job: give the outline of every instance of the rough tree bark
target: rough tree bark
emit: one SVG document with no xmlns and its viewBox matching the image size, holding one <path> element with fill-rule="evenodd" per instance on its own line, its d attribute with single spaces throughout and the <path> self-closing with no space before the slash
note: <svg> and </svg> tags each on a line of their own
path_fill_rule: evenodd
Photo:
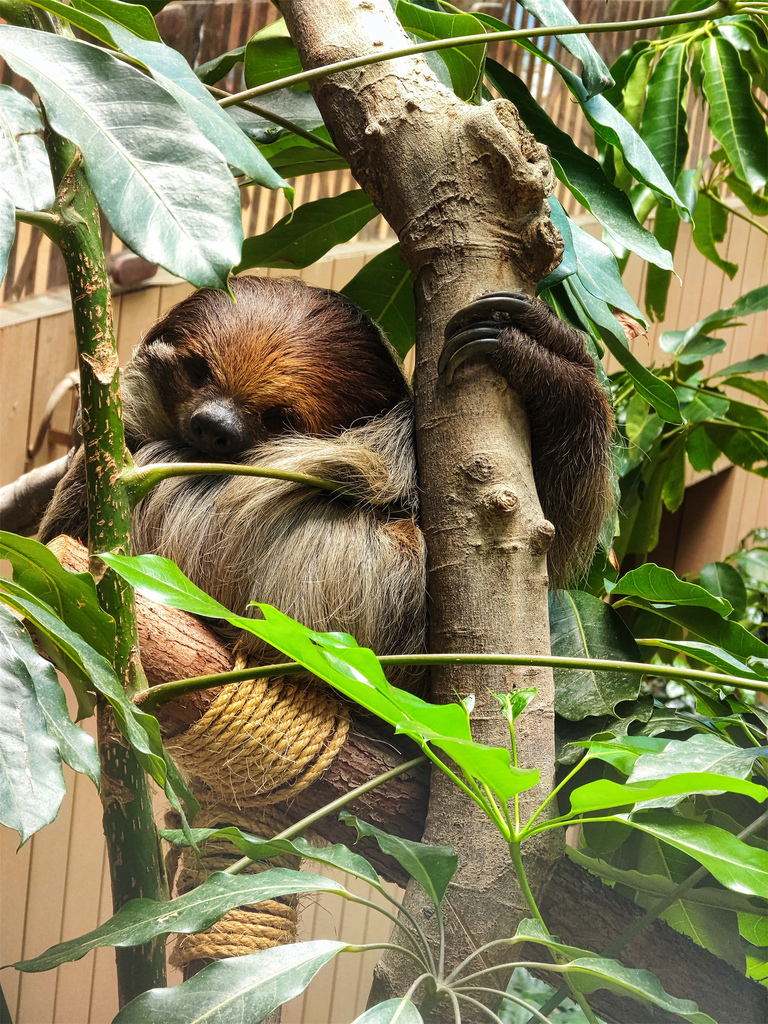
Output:
<svg viewBox="0 0 768 1024">
<path fill-rule="evenodd" d="M 450 389 L 438 380 L 436 368 L 446 323 L 456 311 L 483 293 L 511 289 L 532 293 L 536 282 L 560 260 L 562 242 L 549 221 L 546 199 L 554 182 L 547 152 L 525 129 L 510 102 L 498 101 L 478 107 L 464 103 L 437 81 L 423 56 L 397 59 L 318 79 L 312 90 L 334 141 L 358 180 L 399 236 L 403 257 L 414 273 L 417 310 L 416 408 L 423 525 L 429 550 L 430 640 L 433 650 L 509 651 L 536 654 L 549 650 L 545 553 L 551 527 L 543 518 L 533 485 L 526 418 L 517 397 L 486 365 L 476 363 L 459 370 Z M 518 921 L 529 914 L 515 883 L 506 847 L 476 807 L 438 774 L 433 778 L 425 840 L 455 846 L 461 863 L 448 897 L 451 957 L 464 958 L 467 941 L 474 946 L 514 933 Z M 541 768 L 541 786 L 522 801 L 523 815 L 549 791 L 554 771 L 553 686 L 549 670 L 457 668 L 432 672 L 432 699 L 446 701 L 475 693 L 474 738 L 493 745 L 508 745 L 508 729 L 490 692 L 536 684 L 539 697 L 526 714 L 518 741 L 521 765 Z M 409 45 L 409 41 L 386 0 L 293 0 L 280 6 L 305 69 Z M 541 890 L 560 851 L 557 837 L 541 844 L 526 861 L 534 891 Z M 385 958 L 375 986 L 375 998 L 402 992 L 412 965 Z M 410 907 L 421 913 L 419 893 L 409 892 Z"/>
</svg>

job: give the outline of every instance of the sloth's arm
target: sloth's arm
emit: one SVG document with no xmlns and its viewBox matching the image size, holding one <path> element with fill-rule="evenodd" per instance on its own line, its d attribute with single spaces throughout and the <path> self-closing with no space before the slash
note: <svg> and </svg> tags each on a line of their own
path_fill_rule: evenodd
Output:
<svg viewBox="0 0 768 1024">
<path fill-rule="evenodd" d="M 614 422 L 609 400 L 597 379 L 595 367 L 582 334 L 559 319 L 546 304 L 517 293 L 496 293 L 480 298 L 455 315 L 446 327 L 446 345 L 438 367 L 447 384 L 458 366 L 470 356 L 489 355 L 492 364 L 524 401 L 529 418 L 534 476 L 543 512 L 557 530 L 549 555 L 549 574 L 554 585 L 561 585 L 587 568 L 601 529 L 614 504 L 609 471 Z"/>
</svg>

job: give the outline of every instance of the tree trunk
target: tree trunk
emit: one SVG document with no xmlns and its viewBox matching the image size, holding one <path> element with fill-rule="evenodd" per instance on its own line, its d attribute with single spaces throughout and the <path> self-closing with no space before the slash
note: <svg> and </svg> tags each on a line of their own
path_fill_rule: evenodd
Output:
<svg viewBox="0 0 768 1024">
<path fill-rule="evenodd" d="M 436 367 L 448 318 L 470 301 L 487 292 L 503 290 L 533 291 L 536 281 L 558 262 L 563 244 L 549 221 L 546 199 L 554 181 L 546 149 L 535 142 L 508 101 L 469 106 L 438 82 L 423 57 L 406 57 L 320 78 L 313 85 L 313 93 L 334 141 L 351 166 L 353 174 L 399 235 L 403 256 L 416 278 L 417 329 L 416 390 L 417 442 L 422 500 L 422 523 L 428 545 L 432 649 L 448 651 L 539 653 L 548 651 L 547 584 L 543 538 L 550 529 L 542 516 L 532 479 L 527 423 L 519 399 L 488 366 L 476 362 L 459 370 L 450 388 L 438 379 Z M 514 880 L 506 846 L 479 810 L 437 772 L 432 785 L 425 841 L 455 846 L 461 864 L 445 902 L 450 909 L 449 967 L 472 947 L 513 933 L 519 920 L 530 915 Z M 447 702 L 474 692 L 473 734 L 479 742 L 508 746 L 508 728 L 490 691 L 537 685 L 539 695 L 524 717 L 518 744 L 521 765 L 541 769 L 541 785 L 520 802 L 523 816 L 549 792 L 554 772 L 553 687 L 550 670 L 455 668 L 432 672 L 432 698 Z M 386 0 L 292 0 L 281 8 L 305 69 L 406 46 L 410 43 Z M 527 864 L 534 893 L 542 888 L 561 849 L 557 836 L 541 842 Z M 376 999 L 403 992 L 412 965 L 385 957 L 375 988 Z M 410 908 L 422 916 L 421 892 L 408 891 Z"/>
</svg>

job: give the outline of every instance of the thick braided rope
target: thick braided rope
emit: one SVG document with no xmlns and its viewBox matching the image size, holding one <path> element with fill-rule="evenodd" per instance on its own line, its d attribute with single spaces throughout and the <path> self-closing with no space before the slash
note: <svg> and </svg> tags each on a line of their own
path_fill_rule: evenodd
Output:
<svg viewBox="0 0 768 1024">
<path fill-rule="evenodd" d="M 195 780 L 218 801 L 241 808 L 281 802 L 312 784 L 331 763 L 345 742 L 350 719 L 345 708 L 328 692 L 308 684 L 303 685 L 283 677 L 252 680 L 223 687 L 204 716 L 168 745 L 174 760 L 196 788 Z"/>
<path fill-rule="evenodd" d="M 252 680 L 223 687 L 204 716 L 169 744 L 169 749 L 202 805 L 194 824 L 199 827 L 218 827 L 229 823 L 267 839 L 283 830 L 287 823 L 272 806 L 311 785 L 331 763 L 345 741 L 349 726 L 348 712 L 328 691 L 281 677 Z M 194 961 L 238 956 L 296 940 L 297 900 L 290 897 L 232 909 L 205 932 L 179 936 L 170 963 L 182 967 Z M 200 860 L 192 849 L 173 851 L 167 862 L 173 869 L 173 891 L 179 895 L 199 885 L 212 871 L 224 869 L 240 857 L 228 841 L 213 839 L 202 845 Z M 288 857 L 252 864 L 245 871 L 258 872 L 279 863 L 298 868 L 298 858 Z M 244 667 L 244 661 L 238 657 L 237 669 Z"/>
<path fill-rule="evenodd" d="M 295 941 L 298 914 L 296 897 L 287 897 L 234 908 L 204 932 L 178 936 L 169 962 L 179 969 L 194 961 L 214 960 L 244 955 L 266 948 Z M 225 869 L 241 857 L 228 840 L 213 838 L 201 844 L 199 860 L 192 848 L 183 848 L 177 853 L 172 893 L 176 896 L 195 888 L 212 872 Z M 267 807 L 251 810 L 243 815 L 221 805 L 202 808 L 195 820 L 196 827 L 221 827 L 235 825 L 263 837 L 271 837 L 286 827 L 287 819 L 273 808 Z M 258 873 L 275 866 L 299 868 L 299 857 L 284 855 L 250 865 L 245 869 L 245 873 Z M 176 827 L 179 818 L 171 811 L 166 820 L 169 827 Z"/>
</svg>

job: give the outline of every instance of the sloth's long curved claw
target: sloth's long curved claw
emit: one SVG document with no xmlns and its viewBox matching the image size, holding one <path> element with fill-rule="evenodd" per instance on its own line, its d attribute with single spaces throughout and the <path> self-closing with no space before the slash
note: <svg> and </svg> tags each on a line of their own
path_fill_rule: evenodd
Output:
<svg viewBox="0 0 768 1024">
<path fill-rule="evenodd" d="M 438 363 L 438 372 L 446 385 L 450 385 L 457 368 L 468 359 L 478 356 L 492 354 L 498 346 L 498 337 L 507 325 L 508 321 L 504 319 L 505 315 L 512 318 L 527 310 L 530 305 L 530 299 L 521 293 L 511 292 L 500 292 L 484 295 L 456 313 L 447 324 L 445 331 L 446 341 Z M 497 316 L 493 319 L 487 319 L 489 314 Z"/>
</svg>

